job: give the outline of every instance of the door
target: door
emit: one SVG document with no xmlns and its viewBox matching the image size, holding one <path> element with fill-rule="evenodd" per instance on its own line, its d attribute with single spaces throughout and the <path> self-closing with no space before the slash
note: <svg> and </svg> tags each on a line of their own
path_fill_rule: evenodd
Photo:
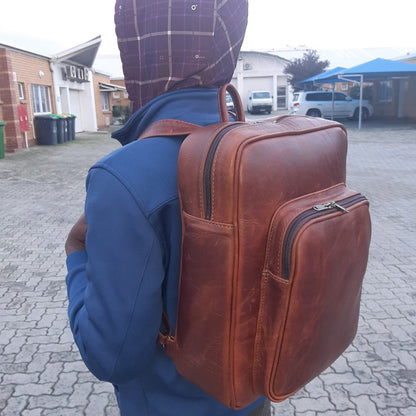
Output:
<svg viewBox="0 0 416 416">
<path fill-rule="evenodd" d="M 348 117 L 350 116 L 351 108 L 351 104 L 349 100 L 348 102 L 346 98 L 347 98 L 345 94 L 337 92 L 335 92 L 334 95 L 334 117 L 342 117 L 340 118 Z"/>
<path fill-rule="evenodd" d="M 277 108 L 280 109 L 286 109 L 288 108 L 287 103 L 287 86 L 278 86 L 277 89 Z"/>
<path fill-rule="evenodd" d="M 75 132 L 79 132 L 84 130 L 83 121 L 80 102 L 80 91 L 71 89 L 69 90 L 70 112 L 70 113 L 76 116 L 75 123 Z"/>
</svg>

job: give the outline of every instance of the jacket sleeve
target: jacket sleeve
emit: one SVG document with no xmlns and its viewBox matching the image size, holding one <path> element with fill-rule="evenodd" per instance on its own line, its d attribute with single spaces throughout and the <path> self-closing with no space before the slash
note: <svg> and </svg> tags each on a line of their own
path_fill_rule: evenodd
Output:
<svg viewBox="0 0 416 416">
<path fill-rule="evenodd" d="M 87 193 L 85 211 L 88 228 L 86 242 L 86 252 L 80 251 L 71 254 L 67 260 L 68 274 L 66 279 L 69 303 L 68 312 L 73 335 L 85 364 L 96 377 L 116 384 L 125 382 L 137 376 L 151 361 L 157 347 L 156 341 L 161 319 L 162 309 L 161 287 L 164 276 L 161 248 L 155 233 L 141 208 L 140 204 L 114 174 L 100 168 L 95 168 L 90 171 L 87 181 Z"/>
</svg>

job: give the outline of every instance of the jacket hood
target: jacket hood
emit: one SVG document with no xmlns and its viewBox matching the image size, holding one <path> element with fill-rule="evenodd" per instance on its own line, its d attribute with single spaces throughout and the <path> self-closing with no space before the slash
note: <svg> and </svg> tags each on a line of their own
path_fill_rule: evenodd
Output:
<svg viewBox="0 0 416 416">
<path fill-rule="evenodd" d="M 152 99 L 166 92 L 191 87 L 218 87 L 231 81 L 245 33 L 248 11 L 248 0 L 117 0 L 115 12 L 116 30 L 127 90 L 134 112 Z"/>
</svg>

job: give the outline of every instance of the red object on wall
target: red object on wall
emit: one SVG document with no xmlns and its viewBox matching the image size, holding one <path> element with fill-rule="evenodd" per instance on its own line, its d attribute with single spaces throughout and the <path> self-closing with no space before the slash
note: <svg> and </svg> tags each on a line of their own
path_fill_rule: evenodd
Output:
<svg viewBox="0 0 416 416">
<path fill-rule="evenodd" d="M 19 121 L 19 123 L 21 131 L 29 131 L 30 129 L 30 125 L 28 115 L 27 106 L 25 105 L 19 105 L 17 106 Z"/>
</svg>

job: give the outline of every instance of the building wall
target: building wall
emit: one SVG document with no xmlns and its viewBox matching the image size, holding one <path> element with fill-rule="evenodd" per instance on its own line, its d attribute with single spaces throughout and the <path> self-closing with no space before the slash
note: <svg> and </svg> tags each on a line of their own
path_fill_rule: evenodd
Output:
<svg viewBox="0 0 416 416">
<path fill-rule="evenodd" d="M 54 112 L 53 88 L 52 75 L 49 64 L 49 60 L 45 57 L 39 57 L 16 51 L 3 48 L 0 51 L 0 97 L 3 102 L 2 109 L 3 119 L 7 124 L 5 127 L 5 150 L 8 152 L 13 152 L 26 147 L 24 133 L 20 130 L 19 123 L 17 105 L 26 105 L 31 129 L 27 133 L 28 146 L 36 144 L 33 124 L 34 114 L 32 95 L 32 85 L 40 85 L 49 87 L 51 111 Z M 18 85 L 20 82 L 23 88 L 24 98 L 20 100 Z"/>
<path fill-rule="evenodd" d="M 252 52 L 241 52 L 237 64 L 233 77 L 232 82 L 239 92 L 241 97 L 244 109 L 248 108 L 247 107 L 249 92 L 253 90 L 269 90 L 273 97 L 273 110 L 278 109 L 278 93 L 283 87 L 286 93 L 284 105 L 282 107 L 282 99 L 279 100 L 279 109 L 287 109 L 290 103 L 291 95 L 288 80 L 288 75 L 284 73 L 284 68 L 288 62 L 280 57 L 266 53 Z"/>
<path fill-rule="evenodd" d="M 126 90 L 122 91 L 115 91 L 111 93 L 112 97 L 112 106 L 119 106 L 120 113 L 118 117 L 113 118 L 115 124 L 117 125 L 125 123 L 131 115 L 131 104 Z M 111 84 L 119 86 L 125 89 L 125 83 L 124 78 L 111 78 Z"/>
<path fill-rule="evenodd" d="M 391 79 L 391 95 L 390 99 L 386 100 L 378 94 L 380 94 L 379 82 L 374 82 L 373 91 L 373 98 L 372 103 L 374 107 L 374 115 L 375 117 L 391 119 L 409 119 L 416 120 L 416 77 L 413 76 L 402 79 Z"/>
<path fill-rule="evenodd" d="M 347 81 L 343 82 L 329 83 L 325 84 L 315 85 L 315 89 L 317 86 L 319 90 L 332 91 L 334 88 L 334 91 L 341 92 L 345 92 L 343 93 L 349 94 L 350 89 L 356 84 L 352 82 L 348 82 Z"/>
<path fill-rule="evenodd" d="M 73 70 L 80 75 L 73 79 L 66 74 L 71 73 L 71 66 L 64 62 L 52 62 L 55 91 L 56 110 L 58 114 L 72 114 L 76 116 L 75 123 L 75 128 L 76 132 L 85 131 L 95 131 L 97 128 L 96 112 L 90 110 L 95 108 L 93 85 L 92 80 L 93 78 L 91 69 L 78 65 L 72 65 Z"/>
<path fill-rule="evenodd" d="M 403 81 L 403 85 L 402 87 L 406 92 L 404 96 L 403 105 L 403 117 L 408 118 L 416 119 L 416 77 L 412 77 Z M 416 64 L 416 58 L 414 62 Z"/>
<path fill-rule="evenodd" d="M 113 101 L 113 105 L 117 105 L 126 106 L 130 107 L 130 100 L 128 99 L 128 95 L 127 91 L 124 92 L 120 91 L 112 94 Z M 116 78 L 111 78 L 111 84 L 117 85 L 121 87 L 125 88 L 125 81 L 124 79 Z"/>
<path fill-rule="evenodd" d="M 402 104 L 403 112 L 403 117 L 407 118 L 416 119 L 416 77 L 410 77 L 402 81 L 401 87 L 403 92 L 404 92 L 403 97 L 403 106 Z M 400 60 L 407 63 L 416 64 L 416 55 L 410 55 L 410 56 Z"/>
<path fill-rule="evenodd" d="M 95 106 L 97 118 L 97 124 L 98 130 L 109 126 L 113 124 L 112 107 L 112 95 L 110 92 L 104 94 L 108 94 L 108 110 L 103 110 L 102 103 L 100 88 L 99 83 L 103 83 L 110 84 L 110 76 L 96 72 L 93 77 L 93 83 L 95 102 Z"/>
</svg>

